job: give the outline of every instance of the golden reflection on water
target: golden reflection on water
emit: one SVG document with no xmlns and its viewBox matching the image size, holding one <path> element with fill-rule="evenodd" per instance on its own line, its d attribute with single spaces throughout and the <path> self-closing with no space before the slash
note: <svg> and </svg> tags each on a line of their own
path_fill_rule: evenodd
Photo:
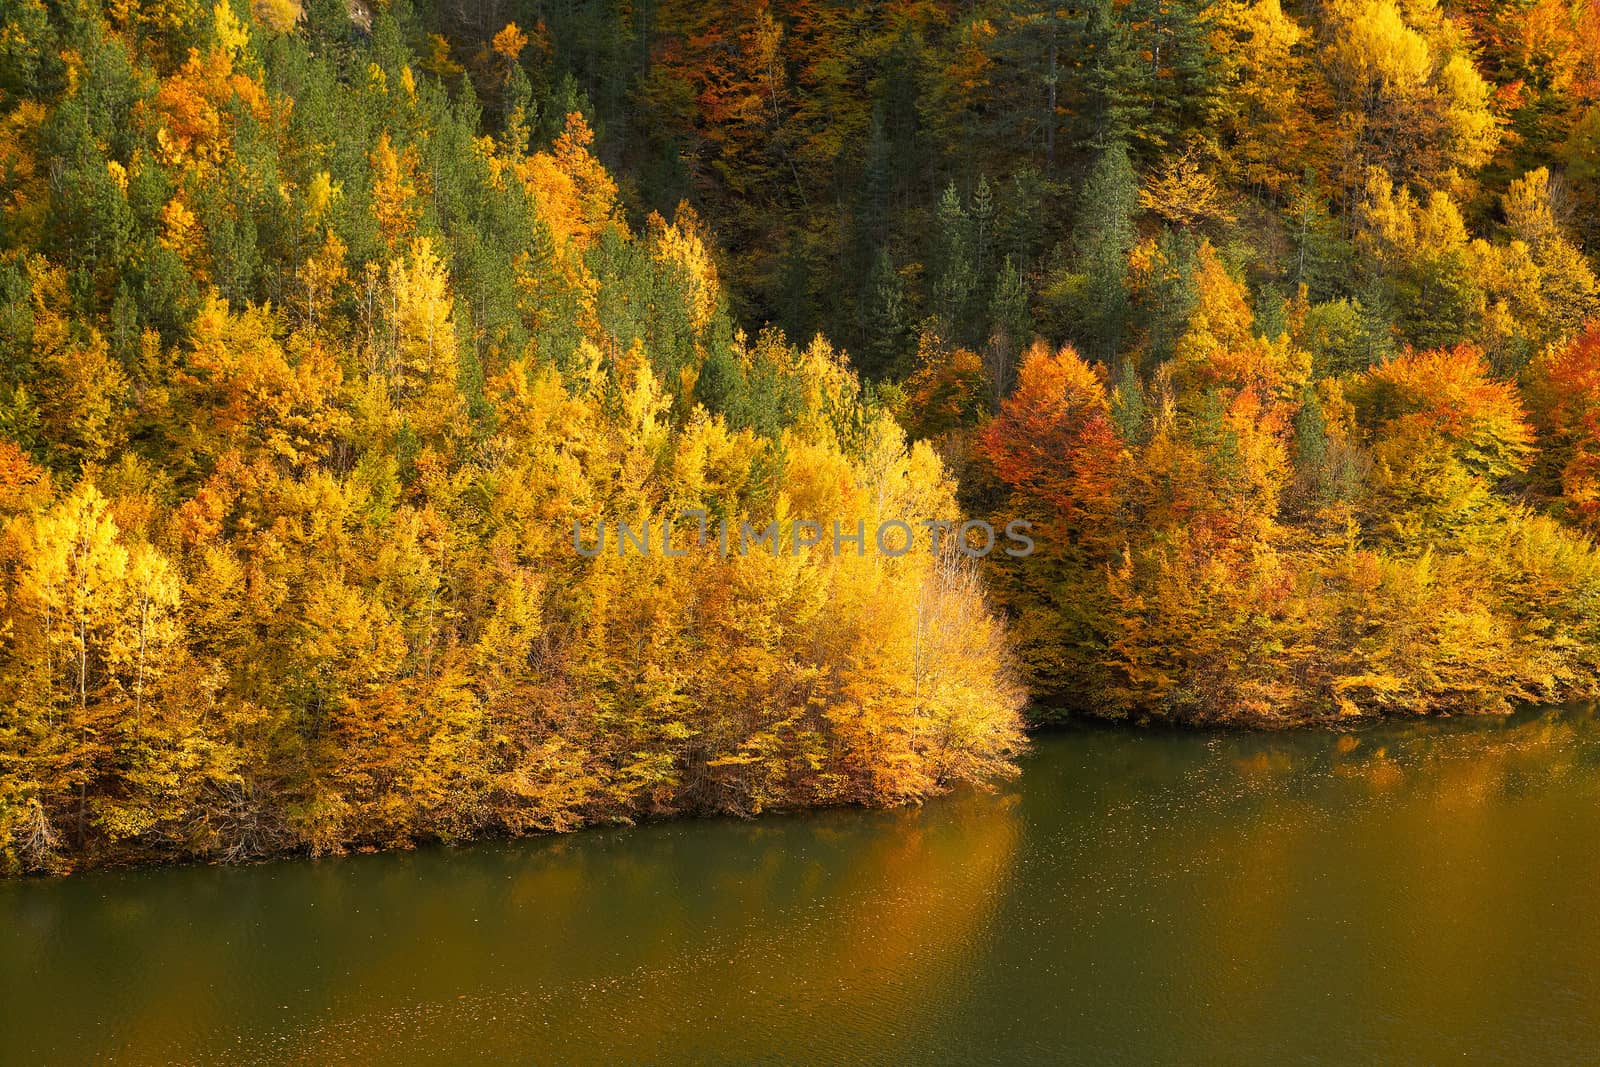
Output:
<svg viewBox="0 0 1600 1067">
<path fill-rule="evenodd" d="M 0 1058 L 65 1062 L 458 1062 L 461 1048 L 492 1061 L 1194 1062 L 1575 1060 L 1600 1044 L 1600 922 L 1590 898 L 1600 879 L 1600 724 L 1591 708 L 1564 708 L 1494 720 L 1394 723 L 1348 732 L 1256 733 L 1089 729 L 1042 735 L 1017 784 L 901 812 L 838 811 L 758 820 L 686 821 L 544 839 L 250 868 L 115 872 L 53 882 L 0 885 Z"/>
<path fill-rule="evenodd" d="M 415 1030 L 418 1041 L 471 1040 L 476 1048 L 545 1049 L 562 1061 L 651 1061 L 675 1052 L 693 1059 L 736 1060 L 752 1053 L 742 1022 L 757 1014 L 790 1018 L 796 1040 L 844 1053 L 884 1033 L 911 1030 L 966 998 L 964 966 L 982 943 L 1017 844 L 1014 797 L 967 796 L 949 799 L 932 819 L 925 810 L 885 813 L 843 812 L 722 827 L 739 841 L 688 870 L 680 848 L 637 846 L 634 834 L 614 834 L 616 847 L 588 847 L 580 835 L 507 867 L 498 900 L 479 900 L 482 909 L 523 916 L 477 938 L 446 914 L 418 914 L 419 923 L 457 928 L 429 958 L 424 996 L 397 997 L 397 1009 L 314 1029 L 295 1044 L 304 1060 L 360 1060 L 391 1044 L 397 1032 Z M 366 971 L 350 978 L 366 992 L 393 986 L 402 962 L 379 951 Z M 488 955 L 508 963 L 503 986 L 483 970 Z M 605 925 L 613 915 L 641 933 L 621 940 Z M 639 831 L 664 838 L 696 832 L 686 824 Z"/>
</svg>

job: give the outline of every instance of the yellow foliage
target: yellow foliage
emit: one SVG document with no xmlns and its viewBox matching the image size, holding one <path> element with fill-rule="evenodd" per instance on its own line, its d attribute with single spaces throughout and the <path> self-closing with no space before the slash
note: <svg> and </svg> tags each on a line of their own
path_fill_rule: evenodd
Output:
<svg viewBox="0 0 1600 1067">
<path fill-rule="evenodd" d="M 228 0 L 218 0 L 212 10 L 218 50 L 232 62 L 237 62 L 249 46 L 250 40 L 248 31 L 237 19 Z"/>
<path fill-rule="evenodd" d="M 491 44 L 493 51 L 511 61 L 516 61 L 527 44 L 529 39 L 527 34 L 520 29 L 515 22 L 510 22 L 494 35 Z"/>
<path fill-rule="evenodd" d="M 238 49 L 243 47 L 236 35 L 220 42 L 217 50 L 203 56 L 193 48 L 182 66 L 163 82 L 153 98 L 139 105 L 140 113 L 147 115 L 154 126 L 159 156 L 163 163 L 207 171 L 223 162 L 231 151 L 232 107 L 242 107 L 259 122 L 267 122 L 272 111 L 262 85 L 247 74 L 235 71 L 234 60 Z M 219 28 L 232 18 L 231 13 L 217 16 Z M 228 7 L 220 3 L 219 12 Z"/>
<path fill-rule="evenodd" d="M 1174 225 L 1182 227 L 1194 226 L 1205 222 L 1228 223 L 1235 218 L 1223 202 L 1223 195 L 1215 180 L 1201 169 L 1199 163 L 1190 152 L 1170 160 L 1161 172 L 1152 176 L 1139 193 L 1140 203 Z"/>
<path fill-rule="evenodd" d="M 213 457 L 231 450 L 250 455 L 258 449 L 266 455 L 297 467 L 319 455 L 344 419 L 332 406 L 341 378 L 336 364 L 316 345 L 296 344 L 293 360 L 277 339 L 277 325 L 269 308 L 251 307 L 236 315 L 214 292 L 204 300 L 193 324 L 183 379 L 194 413 L 191 446 Z"/>
<path fill-rule="evenodd" d="M 409 145 L 402 151 L 397 151 L 386 129 L 381 134 L 369 157 L 373 172 L 373 211 L 381 236 L 391 249 L 401 248 L 413 233 L 419 213 L 418 157 L 415 147 Z"/>
<path fill-rule="evenodd" d="M 567 117 L 565 130 L 557 138 L 551 152 L 535 153 L 517 166 L 518 176 L 538 206 L 540 214 L 559 244 L 573 243 L 580 249 L 589 246 L 601 230 L 611 226 L 626 230 L 618 208 L 616 184 L 589 151 L 594 136 L 580 112 L 573 112 Z"/>
<path fill-rule="evenodd" d="M 104 461 L 123 445 L 129 414 L 125 396 L 128 386 L 127 376 L 97 330 L 75 331 L 63 312 L 70 308 L 65 271 L 47 264 L 42 257 L 31 257 L 27 263 L 32 289 L 33 331 L 33 360 L 39 371 L 37 399 L 44 435 L 78 466 Z"/>
<path fill-rule="evenodd" d="M 308 226 L 316 226 L 326 221 L 328 212 L 342 192 L 341 183 L 334 182 L 327 171 L 317 171 L 307 189 L 305 197 L 305 215 Z"/>
<path fill-rule="evenodd" d="M 182 200 L 174 198 L 163 205 L 161 213 L 162 225 L 161 241 L 164 246 L 182 255 L 191 254 L 198 246 L 198 223 L 193 213 Z"/>
<path fill-rule="evenodd" d="M 462 404 L 458 385 L 459 359 L 448 273 L 430 238 L 414 238 L 404 256 L 391 261 L 386 272 L 387 301 L 384 364 L 389 384 L 423 437 L 440 435 L 455 422 Z"/>
<path fill-rule="evenodd" d="M 696 330 L 704 330 L 715 313 L 720 295 L 716 267 L 712 258 L 703 225 L 686 202 L 680 204 L 672 223 L 668 224 L 657 214 L 652 213 L 645 226 L 653 255 L 658 261 L 673 263 L 682 271 L 690 296 L 691 322 Z"/>
<path fill-rule="evenodd" d="M 1256 390 L 1263 401 L 1292 398 L 1310 375 L 1310 355 L 1296 348 L 1287 337 L 1274 341 L 1255 335 L 1253 315 L 1243 285 L 1232 277 L 1208 241 L 1199 249 L 1196 279 L 1198 298 L 1187 329 L 1178 341 L 1175 353 L 1175 373 L 1186 382 Z"/>
<path fill-rule="evenodd" d="M 251 5 L 253 17 L 257 23 L 280 33 L 289 32 L 305 16 L 300 0 L 252 0 Z"/>
</svg>

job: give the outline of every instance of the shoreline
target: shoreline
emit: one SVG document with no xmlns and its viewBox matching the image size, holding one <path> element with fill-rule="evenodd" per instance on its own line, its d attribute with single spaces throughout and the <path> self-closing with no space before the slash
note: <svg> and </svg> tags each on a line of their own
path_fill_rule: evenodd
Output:
<svg viewBox="0 0 1600 1067">
<path fill-rule="evenodd" d="M 899 804 L 872 804 L 849 802 L 771 807 L 752 815 L 713 811 L 687 811 L 645 814 L 630 820 L 597 820 L 565 829 L 516 834 L 494 831 L 451 839 L 427 838 L 386 845 L 358 844 L 316 855 L 302 848 L 287 848 L 240 860 L 193 857 L 129 856 L 60 871 L 30 871 L 0 875 L 0 884 L 57 881 L 92 874 L 206 867 L 249 868 L 284 862 L 331 860 L 443 848 L 451 849 L 537 840 L 551 840 L 598 832 L 636 830 L 664 824 L 728 821 L 743 823 L 847 811 L 865 814 L 901 812 L 944 800 L 963 792 L 994 792 L 1026 775 L 1030 750 L 1021 752 L 1013 776 L 983 783 L 958 782 L 936 795 Z M 1503 712 L 1455 712 L 1409 715 L 1332 716 L 1288 721 L 1206 723 L 1154 718 L 1135 721 L 1080 713 L 1028 720 L 1028 739 L 1081 732 L 1160 736 L 1271 737 L 1310 734 L 1351 735 L 1389 726 L 1435 724 L 1442 728 L 1511 722 L 1521 716 L 1532 718 L 1554 711 L 1582 707 L 1590 702 L 1582 698 L 1539 703 L 1518 702 Z"/>
</svg>

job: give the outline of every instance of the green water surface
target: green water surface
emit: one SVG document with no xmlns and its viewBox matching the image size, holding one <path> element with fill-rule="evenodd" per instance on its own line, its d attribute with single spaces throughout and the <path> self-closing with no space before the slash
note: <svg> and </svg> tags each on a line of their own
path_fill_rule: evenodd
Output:
<svg viewBox="0 0 1600 1067">
<path fill-rule="evenodd" d="M 1075 728 L 1038 737 L 1020 778 L 991 795 L 963 794 L 904 812 L 837 811 L 741 821 L 685 821 L 516 842 L 254 866 L 116 871 L 0 884 L 0 1063 L 600 1063 L 605 1062 L 1600 1063 L 1600 718 L 1588 707 L 1524 712 L 1510 719 L 1395 723 L 1354 732 L 1220 733 Z"/>
</svg>

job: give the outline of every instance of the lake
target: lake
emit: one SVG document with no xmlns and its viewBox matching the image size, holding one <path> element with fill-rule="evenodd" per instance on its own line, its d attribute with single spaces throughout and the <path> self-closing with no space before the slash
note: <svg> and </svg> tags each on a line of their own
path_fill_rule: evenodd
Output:
<svg viewBox="0 0 1600 1067">
<path fill-rule="evenodd" d="M 1600 1043 L 1600 721 L 1591 707 L 1525 711 L 1509 719 L 1382 724 L 1353 732 L 1256 733 L 1076 728 L 1040 734 L 1016 782 L 898 812 L 837 811 L 741 820 L 681 821 L 520 841 L 233 868 L 199 867 L 99 872 L 64 879 L 0 883 L 0 1062 L 148 1063 L 775 1062 L 1544 1062 L 1593 1060 Z"/>
</svg>

